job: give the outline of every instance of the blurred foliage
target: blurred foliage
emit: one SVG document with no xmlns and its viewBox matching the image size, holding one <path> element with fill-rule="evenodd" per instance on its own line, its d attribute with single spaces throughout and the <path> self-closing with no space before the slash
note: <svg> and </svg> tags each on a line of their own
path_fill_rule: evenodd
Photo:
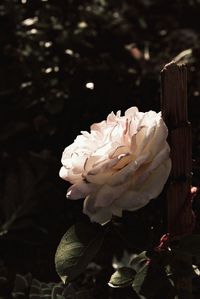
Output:
<svg viewBox="0 0 200 299">
<path fill-rule="evenodd" d="M 47 281 L 59 279 L 55 272 L 53 260 L 56 248 L 64 232 L 74 223 L 82 217 L 81 202 L 71 202 L 64 199 L 68 184 L 61 181 L 58 176 L 61 154 L 64 147 L 72 142 L 80 130 L 88 130 L 91 123 L 101 121 L 111 111 L 123 110 L 135 104 L 142 111 L 160 109 L 160 90 L 159 73 L 163 66 L 173 59 L 188 64 L 188 87 L 190 120 L 193 124 L 193 155 L 194 159 L 193 182 L 198 185 L 200 177 L 200 129 L 199 112 L 200 90 L 200 41 L 199 26 L 200 0 L 181 1 L 177 0 L 126 0 L 122 1 L 94 0 L 81 1 L 77 0 L 3 0 L 0 4 L 0 78 L 0 139 L 1 143 L 0 160 L 0 179 L 0 257 L 5 263 L 8 270 L 9 280 L 13 281 L 16 272 L 23 274 L 31 271 L 36 278 Z M 162 233 L 162 218 L 159 211 L 160 203 L 156 201 L 132 216 L 128 213 L 122 222 L 116 223 L 118 227 L 117 233 L 109 236 L 102 251 L 107 253 L 107 257 L 103 254 L 98 257 L 98 261 L 106 270 L 96 283 L 101 286 L 105 284 L 112 272 L 112 266 L 108 261 L 113 254 L 121 255 L 124 247 L 130 249 L 134 239 L 134 251 L 144 250 L 149 241 L 151 246 L 156 243 Z M 194 206 L 199 221 L 200 201 L 197 196 Z M 123 298 L 123 292 L 113 290 L 113 296 Z M 102 298 L 107 298 L 105 294 L 100 293 Z M 119 234 L 122 239 L 119 245 Z"/>
</svg>

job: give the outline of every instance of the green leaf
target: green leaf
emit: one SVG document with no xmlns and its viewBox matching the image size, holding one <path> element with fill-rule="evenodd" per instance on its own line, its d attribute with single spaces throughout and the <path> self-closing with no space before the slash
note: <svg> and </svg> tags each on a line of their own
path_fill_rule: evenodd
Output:
<svg viewBox="0 0 200 299">
<path fill-rule="evenodd" d="M 104 232 L 103 228 L 99 225 L 90 223 L 78 223 L 70 228 L 65 234 L 61 240 L 56 252 L 55 259 L 56 270 L 58 274 L 64 283 L 71 281 L 84 271 L 90 261 L 94 258 L 101 246 L 103 241 L 104 236 Z"/>
<path fill-rule="evenodd" d="M 138 272 L 144 265 L 146 263 L 148 259 L 146 255 L 146 251 L 144 251 L 142 252 L 132 259 L 131 258 L 130 264 L 133 269 Z"/>
<path fill-rule="evenodd" d="M 146 263 L 138 272 L 135 276 L 135 278 L 132 284 L 132 286 L 135 292 L 139 295 L 141 291 L 143 284 L 147 275 L 148 269 L 148 263 Z"/>
<path fill-rule="evenodd" d="M 111 276 L 111 278 L 108 284 L 110 284 L 108 285 L 115 288 L 120 287 L 126 287 L 132 284 L 134 277 L 136 273 L 132 268 L 124 267 L 123 267 L 119 269 Z"/>
<path fill-rule="evenodd" d="M 198 234 L 194 234 L 187 236 L 180 240 L 178 248 L 181 252 L 194 256 L 196 256 L 200 257 L 200 235 Z"/>
<path fill-rule="evenodd" d="M 165 269 L 160 263 L 162 261 L 155 260 L 153 259 L 146 263 L 136 275 L 134 280 L 132 286 L 135 292 L 140 296 L 142 295 L 148 298 L 154 298 L 154 296 L 159 296 L 157 295 L 162 294 L 162 299 L 170 299 L 174 298 L 175 294 L 175 290 L 167 276 Z"/>
<path fill-rule="evenodd" d="M 60 295 L 61 296 L 63 292 L 64 289 L 63 286 L 62 286 L 58 284 L 59 285 L 55 285 L 52 289 L 52 294 L 51 295 L 52 299 L 58 299 L 56 298 Z"/>
</svg>

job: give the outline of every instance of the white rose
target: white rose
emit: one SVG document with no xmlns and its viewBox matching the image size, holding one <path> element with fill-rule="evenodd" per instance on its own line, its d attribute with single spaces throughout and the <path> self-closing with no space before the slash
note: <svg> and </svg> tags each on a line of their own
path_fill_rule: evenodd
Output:
<svg viewBox="0 0 200 299">
<path fill-rule="evenodd" d="M 74 142 L 64 150 L 61 161 L 63 165 L 60 171 L 60 177 L 68 181 L 73 185 L 68 189 L 67 198 L 74 199 L 85 198 L 84 203 L 83 212 L 89 216 L 92 221 L 103 224 L 110 220 L 113 215 L 122 216 L 122 210 L 134 211 L 146 205 L 152 199 L 157 197 L 161 192 L 168 178 L 171 168 L 171 161 L 169 157 L 170 149 L 166 141 L 168 130 L 160 114 L 152 111 L 144 113 L 139 111 L 135 106 L 125 111 L 125 116 L 121 116 L 121 112 L 119 110 L 116 115 L 113 112 L 107 116 L 107 120 L 92 125 L 90 133 L 82 131 L 82 135 L 77 136 Z"/>
</svg>

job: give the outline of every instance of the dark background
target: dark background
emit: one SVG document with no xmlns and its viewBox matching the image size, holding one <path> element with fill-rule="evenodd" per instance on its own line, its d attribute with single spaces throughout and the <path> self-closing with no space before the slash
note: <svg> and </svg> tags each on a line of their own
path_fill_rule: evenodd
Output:
<svg viewBox="0 0 200 299">
<path fill-rule="evenodd" d="M 164 65 L 176 57 L 177 61 L 188 64 L 188 83 L 189 117 L 193 126 L 193 178 L 194 184 L 199 184 L 200 119 L 199 121 L 200 81 L 200 1 L 196 0 L 185 1 L 141 0 L 108 1 L 104 0 L 83 1 L 69 0 L 3 0 L 0 4 L 0 172 L 1 183 L 0 190 L 0 263 L 3 269 L 2 276 L 6 276 L 11 288 L 16 273 L 24 274 L 31 272 L 34 277 L 43 281 L 59 281 L 54 265 L 55 250 L 63 234 L 68 227 L 82 218 L 82 201 L 71 202 L 64 198 L 69 185 L 58 177 L 62 152 L 66 146 L 73 142 L 80 130 L 88 130 L 91 124 L 105 119 L 109 112 L 126 109 L 136 105 L 141 111 L 160 110 L 160 72 Z M 94 82 L 94 90 L 86 87 L 87 82 Z M 181 52 L 189 49 L 181 57 L 177 57 Z M 196 209 L 200 205 L 196 200 Z M 108 261 L 101 259 L 101 264 Z M 156 217 L 156 212 L 152 217 Z"/>
</svg>

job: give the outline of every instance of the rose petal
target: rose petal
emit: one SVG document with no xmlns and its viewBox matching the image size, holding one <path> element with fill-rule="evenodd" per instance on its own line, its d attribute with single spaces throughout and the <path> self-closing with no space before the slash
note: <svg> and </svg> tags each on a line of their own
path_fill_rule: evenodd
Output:
<svg viewBox="0 0 200 299">
<path fill-rule="evenodd" d="M 138 184 L 140 184 L 148 178 L 149 174 L 161 164 L 163 164 L 161 163 L 169 158 L 169 147 L 167 143 L 165 143 L 165 145 L 163 149 L 158 153 L 153 160 L 149 162 L 142 165 L 135 173 L 132 180 L 132 186 L 134 186 Z"/>
<path fill-rule="evenodd" d="M 61 168 L 59 174 L 60 177 L 65 180 L 71 182 L 69 183 L 74 184 L 79 181 L 82 180 L 82 176 L 81 174 L 77 174 L 73 173 L 72 169 L 68 169 L 64 166 L 62 167 Z"/>
<path fill-rule="evenodd" d="M 68 190 L 66 196 L 69 199 L 77 199 L 84 198 L 89 194 L 95 190 L 96 188 L 93 184 L 87 183 L 83 181 L 80 182 L 71 186 Z"/>
<path fill-rule="evenodd" d="M 135 160 L 134 160 L 129 164 L 115 173 L 110 178 L 107 183 L 110 185 L 115 186 L 121 184 L 125 182 L 131 177 L 133 176 L 136 171 L 146 160 L 148 156 L 147 154 L 142 155 L 144 156 L 140 156 Z"/>
<path fill-rule="evenodd" d="M 111 208 L 112 214 L 119 217 L 122 217 L 122 209 L 116 206 L 115 207 L 115 203 L 113 203 L 110 208 Z"/>
<path fill-rule="evenodd" d="M 112 216 L 112 213 L 111 208 L 108 207 L 104 208 L 97 208 L 94 206 L 95 202 L 94 198 L 90 195 L 85 198 L 83 208 L 83 213 L 89 216 L 91 221 L 94 222 L 96 222 L 102 224 L 102 225 L 107 223 L 107 222 L 111 220 Z"/>
<path fill-rule="evenodd" d="M 107 116 L 107 124 L 114 123 L 112 122 L 116 123 L 118 120 L 121 114 L 121 111 L 118 111 L 116 116 L 113 111 Z"/>
<path fill-rule="evenodd" d="M 129 147 L 127 146 L 122 145 L 118 146 L 110 156 L 109 158 L 114 158 L 119 156 L 120 155 L 129 153 Z"/>
<path fill-rule="evenodd" d="M 150 141 L 147 147 L 146 148 L 147 152 L 150 148 L 151 150 L 151 154 L 153 158 L 160 150 L 160 148 L 161 148 L 165 145 L 167 136 L 168 134 L 168 130 L 165 124 L 162 119 L 158 119 L 160 120 L 158 121 L 154 135 Z"/>
<path fill-rule="evenodd" d="M 145 150 L 145 146 L 146 148 L 151 139 L 152 140 L 154 134 L 156 130 L 156 125 L 155 125 L 151 127 L 150 128 L 145 126 L 140 128 L 139 132 L 135 135 L 136 139 L 136 149 L 135 147 L 134 152 L 135 156 L 137 156 L 141 154 Z"/>
<path fill-rule="evenodd" d="M 152 199 L 157 197 L 161 192 L 166 182 L 170 172 L 171 168 L 171 161 L 172 160 L 168 159 L 153 171 L 146 181 L 139 187 L 139 185 L 137 189 L 128 191 L 117 200 L 115 201 L 115 205 L 120 208 L 125 210 L 129 210 L 133 211 L 138 209 L 146 205 Z"/>
<path fill-rule="evenodd" d="M 118 156 L 120 157 L 116 157 L 110 160 L 109 159 L 99 164 L 90 171 L 89 172 L 84 174 L 86 180 L 92 183 L 94 183 L 98 185 L 101 185 L 107 182 L 108 178 L 116 172 L 116 170 L 114 170 L 114 166 L 122 159 L 125 158 L 122 156 Z"/>
<path fill-rule="evenodd" d="M 125 116 L 128 117 L 133 117 L 139 112 L 137 107 L 132 107 L 128 109 L 125 111 Z"/>
<path fill-rule="evenodd" d="M 112 187 L 112 186 L 106 184 L 101 187 L 95 196 L 95 207 L 103 207 L 110 206 L 113 202 L 115 200 L 118 198 L 127 190 L 130 183 L 128 182 L 129 183 L 121 184 L 122 185 Z"/>
</svg>

